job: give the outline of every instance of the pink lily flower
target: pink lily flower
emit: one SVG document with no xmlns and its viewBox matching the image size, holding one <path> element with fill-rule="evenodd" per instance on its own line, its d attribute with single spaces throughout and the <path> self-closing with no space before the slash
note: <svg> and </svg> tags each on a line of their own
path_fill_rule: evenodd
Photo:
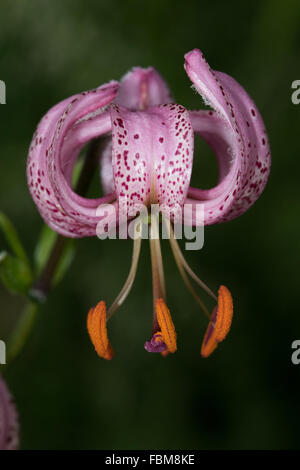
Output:
<svg viewBox="0 0 300 470">
<path fill-rule="evenodd" d="M 0 375 L 0 450 L 18 450 L 19 441 L 18 437 L 19 431 L 18 419 L 16 409 L 14 404 L 10 393 L 4 381 Z"/>
<path fill-rule="evenodd" d="M 213 110 L 187 111 L 182 105 L 174 104 L 165 82 L 153 68 L 143 69 L 136 67 L 118 83 L 114 81 L 95 89 L 71 97 L 54 106 L 42 119 L 35 133 L 30 147 L 27 170 L 29 189 L 42 217 L 51 228 L 68 237 L 81 237 L 105 234 L 105 224 L 99 229 L 99 224 L 104 216 L 108 226 L 119 212 L 133 218 L 136 207 L 157 204 L 171 211 L 175 221 L 177 210 L 190 203 L 185 224 L 194 226 L 199 223 L 195 217 L 197 206 L 203 207 L 204 225 L 228 221 L 244 213 L 257 199 L 264 189 L 270 171 L 270 151 L 267 135 L 258 109 L 243 88 L 231 76 L 211 70 L 200 51 L 195 49 L 185 55 L 185 69 L 195 88 Z M 200 304 L 210 320 L 201 351 L 206 357 L 228 333 L 233 311 L 231 294 L 226 287 L 221 286 L 217 297 L 190 268 L 180 250 L 171 226 L 170 240 L 176 262 L 186 284 Z M 158 236 L 150 240 L 153 281 L 154 306 L 152 336 L 145 346 L 148 351 L 166 354 L 177 350 L 175 327 L 166 304 L 165 280 Z M 94 138 L 105 135 L 111 137 L 100 157 L 101 177 L 105 193 L 102 198 L 92 199 L 83 198 L 74 192 L 71 185 L 72 173 L 78 154 L 85 144 Z M 88 313 L 88 330 L 96 350 L 100 356 L 111 359 L 113 351 L 107 337 L 106 322 L 129 294 L 136 273 L 140 249 L 141 237 L 137 236 L 134 242 L 132 265 L 124 286 L 106 314 L 106 303 L 102 301 Z M 219 163 L 219 182 L 214 188 L 207 190 L 190 187 L 193 158 L 193 133 L 200 135 L 214 150 Z M 218 303 L 211 316 L 189 281 L 188 275 Z M 152 230 L 158 235 L 158 223 L 153 223 Z M 99 206 L 105 208 L 105 215 L 97 210 Z"/>
</svg>

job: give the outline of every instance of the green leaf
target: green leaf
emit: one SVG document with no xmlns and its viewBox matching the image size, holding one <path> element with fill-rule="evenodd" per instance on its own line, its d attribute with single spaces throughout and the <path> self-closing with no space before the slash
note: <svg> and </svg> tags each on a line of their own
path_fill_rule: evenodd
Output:
<svg viewBox="0 0 300 470">
<path fill-rule="evenodd" d="M 30 271 L 30 264 L 27 256 L 19 237 L 15 228 L 12 223 L 7 217 L 4 213 L 0 212 L 0 227 L 2 230 L 6 239 L 17 258 L 23 261 L 27 266 Z"/>
<path fill-rule="evenodd" d="M 47 262 L 54 244 L 57 236 L 57 234 L 46 225 L 44 225 L 41 232 L 39 239 L 34 252 L 34 260 L 37 276 L 41 273 Z"/>
<path fill-rule="evenodd" d="M 14 256 L 4 251 L 0 253 L 0 277 L 3 283 L 10 292 L 15 293 L 23 294 L 27 294 L 28 291 L 32 283 L 32 274 L 28 264 L 21 259 Z"/>
</svg>

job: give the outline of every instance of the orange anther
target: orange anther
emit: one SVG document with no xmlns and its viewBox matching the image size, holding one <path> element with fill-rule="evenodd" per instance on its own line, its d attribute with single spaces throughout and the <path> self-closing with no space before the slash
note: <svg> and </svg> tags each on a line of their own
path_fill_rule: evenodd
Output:
<svg viewBox="0 0 300 470">
<path fill-rule="evenodd" d="M 233 313 L 233 300 L 230 292 L 225 286 L 221 285 L 218 292 L 218 309 L 217 316 L 215 324 L 216 338 L 218 342 L 223 341 L 227 335 L 230 329 L 232 321 Z"/>
<path fill-rule="evenodd" d="M 233 303 L 231 294 L 229 290 L 224 286 L 220 286 L 218 293 L 218 305 L 214 310 L 212 316 L 205 334 L 201 349 L 201 355 L 204 357 L 208 357 L 216 348 L 219 342 L 223 341 L 227 335 L 230 329 L 232 321 L 233 311 Z"/>
<path fill-rule="evenodd" d="M 156 300 L 155 306 L 157 318 L 163 340 L 167 347 L 168 352 L 174 353 L 177 349 L 176 337 L 176 333 L 174 325 L 171 317 L 170 312 L 164 300 L 160 298 Z"/>
<path fill-rule="evenodd" d="M 113 350 L 111 345 L 108 339 L 107 333 L 106 320 L 106 305 L 104 301 L 100 301 L 97 305 L 89 310 L 87 318 L 87 327 L 90 338 L 93 344 L 98 355 L 108 360 L 112 359 L 113 355 Z"/>
</svg>

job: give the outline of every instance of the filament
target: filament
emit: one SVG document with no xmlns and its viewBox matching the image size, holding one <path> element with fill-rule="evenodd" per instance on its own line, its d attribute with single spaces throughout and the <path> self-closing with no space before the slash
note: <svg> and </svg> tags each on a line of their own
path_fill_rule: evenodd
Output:
<svg viewBox="0 0 300 470">
<path fill-rule="evenodd" d="M 121 305 L 127 297 L 131 289 L 134 282 L 137 270 L 140 253 L 142 236 L 142 223 L 140 219 L 138 219 L 134 227 L 134 235 L 133 250 L 131 266 L 128 276 L 123 287 L 118 295 L 108 310 L 107 317 L 108 321 L 115 312 Z"/>
</svg>

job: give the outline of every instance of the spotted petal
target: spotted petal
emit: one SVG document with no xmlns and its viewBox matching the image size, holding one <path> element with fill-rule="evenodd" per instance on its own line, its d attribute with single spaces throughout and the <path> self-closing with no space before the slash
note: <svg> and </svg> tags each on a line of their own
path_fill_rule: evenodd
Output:
<svg viewBox="0 0 300 470">
<path fill-rule="evenodd" d="M 206 104 L 210 105 L 216 111 L 190 111 L 190 117 L 194 131 L 200 135 L 215 151 L 219 164 L 219 182 L 217 186 L 209 190 L 190 188 L 188 193 L 187 204 L 204 204 L 204 224 L 211 224 L 230 220 L 242 214 L 258 199 L 264 188 L 268 178 L 270 167 L 270 152 L 268 140 L 262 119 L 256 106 L 242 87 L 231 77 L 223 73 L 211 70 L 198 48 L 185 55 L 185 68 L 188 75 L 197 90 L 202 96 Z M 195 224 L 194 215 L 191 211 L 187 224 Z"/>
<path fill-rule="evenodd" d="M 113 103 L 126 108 L 131 111 L 143 111 L 150 107 L 156 106 L 167 103 L 171 103 L 173 100 L 167 85 L 159 73 L 153 67 L 145 68 L 135 67 L 125 75 L 121 80 L 117 96 Z M 101 154 L 100 169 L 100 174 L 104 195 L 114 191 L 114 182 L 112 164 L 112 146 L 111 139 L 108 139 Z"/>
<path fill-rule="evenodd" d="M 78 195 L 72 190 L 71 183 L 72 172 L 74 164 L 80 151 L 87 142 L 96 137 L 111 132 L 111 122 L 109 113 L 105 107 L 116 97 L 118 86 L 117 82 L 112 82 L 99 88 L 73 96 L 55 106 L 43 117 L 34 135 L 30 148 L 27 166 L 27 175 L 29 187 L 33 199 L 46 223 L 52 228 L 63 235 L 71 237 L 78 237 L 95 235 L 97 223 L 99 219 L 96 214 L 97 206 L 114 200 L 114 195 L 109 195 L 103 198 L 93 199 L 84 198 Z"/>
<path fill-rule="evenodd" d="M 112 156 L 115 187 L 120 209 L 135 216 L 135 208 L 141 204 L 157 203 L 163 205 L 172 210 L 182 206 L 186 197 L 190 181 L 193 152 L 193 132 L 188 113 L 183 106 L 172 104 L 168 104 L 150 108 L 145 112 L 133 112 L 115 105 L 111 106 L 112 130 Z"/>
<path fill-rule="evenodd" d="M 169 90 L 165 82 L 157 71 L 151 67 L 144 69 L 139 67 L 135 67 L 125 75 L 121 80 L 118 94 L 114 102 L 119 106 L 123 106 L 132 111 L 141 111 L 153 106 L 157 106 L 161 104 L 170 103 L 173 101 Z"/>
</svg>

